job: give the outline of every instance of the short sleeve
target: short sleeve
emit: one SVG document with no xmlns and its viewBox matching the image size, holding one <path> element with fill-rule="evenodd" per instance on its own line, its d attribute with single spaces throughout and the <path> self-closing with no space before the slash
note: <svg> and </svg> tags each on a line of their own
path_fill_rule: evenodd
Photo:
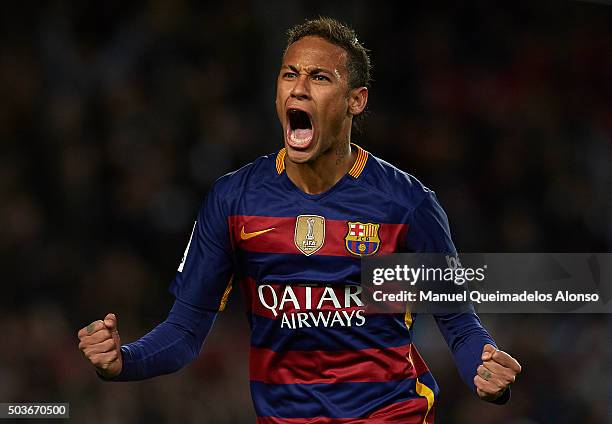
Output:
<svg viewBox="0 0 612 424">
<path fill-rule="evenodd" d="M 231 279 L 233 272 L 233 257 L 228 225 L 228 215 L 219 192 L 219 188 L 216 184 L 208 194 L 204 201 L 193 228 L 191 236 L 176 275 L 170 286 L 170 291 L 178 300 L 196 307 L 214 311 L 223 310 L 231 289 Z"/>
</svg>

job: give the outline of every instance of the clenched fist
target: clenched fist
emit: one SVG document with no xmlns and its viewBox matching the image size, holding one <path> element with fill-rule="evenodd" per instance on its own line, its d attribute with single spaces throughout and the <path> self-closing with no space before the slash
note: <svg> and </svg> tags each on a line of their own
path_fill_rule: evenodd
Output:
<svg viewBox="0 0 612 424">
<path fill-rule="evenodd" d="M 516 377 L 521 371 L 521 366 L 514 358 L 505 352 L 498 350 L 490 344 L 486 344 L 483 349 L 481 358 L 484 363 L 477 368 L 477 374 L 474 378 L 478 396 L 484 400 L 491 401 L 496 399 L 501 396 L 508 387 L 515 381 Z"/>
<path fill-rule="evenodd" d="M 78 331 L 78 337 L 80 341 L 79 348 L 101 376 L 108 378 L 114 377 L 120 373 L 122 368 L 122 357 L 120 349 L 121 344 L 117 326 L 117 319 L 114 314 L 110 313 L 102 320 L 95 321 Z"/>
</svg>

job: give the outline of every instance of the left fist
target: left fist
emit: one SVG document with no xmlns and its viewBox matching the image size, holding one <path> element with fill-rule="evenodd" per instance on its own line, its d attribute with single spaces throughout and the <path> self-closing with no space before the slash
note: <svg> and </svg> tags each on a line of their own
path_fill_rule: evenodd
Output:
<svg viewBox="0 0 612 424">
<path fill-rule="evenodd" d="M 474 383 L 476 386 L 478 395 L 482 400 L 492 401 L 501 396 L 510 385 L 515 382 L 516 377 L 521 371 L 521 366 L 514 358 L 505 352 L 498 350 L 490 344 L 486 344 L 483 348 L 481 357 L 483 364 L 477 367 L 477 374 L 474 378 Z"/>
</svg>

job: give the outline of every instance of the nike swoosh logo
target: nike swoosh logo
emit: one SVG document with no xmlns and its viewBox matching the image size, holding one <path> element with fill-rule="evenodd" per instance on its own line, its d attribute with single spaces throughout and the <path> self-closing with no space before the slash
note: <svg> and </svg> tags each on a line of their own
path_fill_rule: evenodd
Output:
<svg viewBox="0 0 612 424">
<path fill-rule="evenodd" d="M 240 236 L 242 240 L 247 240 L 258 236 L 275 229 L 275 227 L 262 230 L 253 232 L 245 232 L 244 227 L 244 225 L 241 230 Z"/>
</svg>

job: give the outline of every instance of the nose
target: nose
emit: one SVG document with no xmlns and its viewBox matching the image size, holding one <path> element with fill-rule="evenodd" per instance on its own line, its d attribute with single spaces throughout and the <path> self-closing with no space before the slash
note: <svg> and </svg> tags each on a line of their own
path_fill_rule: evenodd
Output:
<svg viewBox="0 0 612 424">
<path fill-rule="evenodd" d="M 300 74 L 296 79 L 291 91 L 291 97 L 296 98 L 301 100 L 305 100 L 310 98 L 309 92 L 308 75 Z"/>
</svg>

